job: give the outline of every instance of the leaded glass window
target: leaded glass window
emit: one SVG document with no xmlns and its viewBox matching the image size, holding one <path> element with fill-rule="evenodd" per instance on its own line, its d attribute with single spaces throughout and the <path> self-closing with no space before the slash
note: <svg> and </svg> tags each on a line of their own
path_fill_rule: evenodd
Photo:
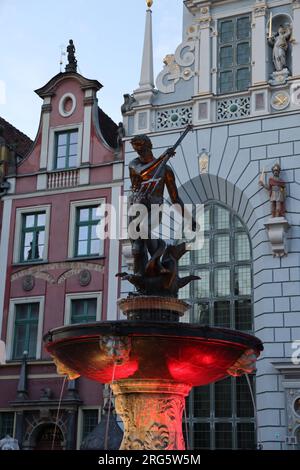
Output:
<svg viewBox="0 0 300 470">
<path fill-rule="evenodd" d="M 243 222 L 229 209 L 219 204 L 212 203 L 205 206 L 205 241 L 202 250 L 188 252 L 180 263 L 180 274 L 185 276 L 189 273 L 199 275 L 201 279 L 190 284 L 180 291 L 180 297 L 187 300 L 191 305 L 190 313 L 185 315 L 182 320 L 200 324 L 251 332 L 253 328 L 252 309 L 252 274 L 251 247 L 249 237 Z M 246 379 L 243 375 L 239 378 L 229 377 L 222 381 L 206 386 L 194 388 L 187 401 L 189 439 L 191 448 L 196 449 L 208 448 L 215 449 L 229 449 L 234 448 L 255 449 L 255 421 L 251 398 Z M 253 377 L 250 377 L 252 385 L 254 385 Z"/>
<path fill-rule="evenodd" d="M 243 91 L 249 88 L 251 80 L 251 30 L 250 15 L 237 17 L 219 21 L 218 42 L 218 55 L 219 59 L 218 70 L 218 91 L 221 94 Z"/>
</svg>

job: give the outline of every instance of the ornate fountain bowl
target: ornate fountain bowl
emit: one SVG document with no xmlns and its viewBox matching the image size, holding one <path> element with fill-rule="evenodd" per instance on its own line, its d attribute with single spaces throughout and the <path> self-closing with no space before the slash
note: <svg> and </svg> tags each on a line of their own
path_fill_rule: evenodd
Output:
<svg viewBox="0 0 300 470">
<path fill-rule="evenodd" d="M 89 324 L 79 324 L 55 329 L 51 331 L 44 337 L 46 348 L 58 365 L 60 372 L 69 375 L 82 376 L 101 383 L 109 383 L 126 379 L 165 380 L 192 386 L 205 385 L 225 378 L 228 374 L 228 370 L 245 351 L 252 349 L 258 357 L 263 348 L 260 340 L 250 335 L 232 330 L 197 326 L 193 324 L 140 321 L 132 321 L 100 322 Z"/>
</svg>

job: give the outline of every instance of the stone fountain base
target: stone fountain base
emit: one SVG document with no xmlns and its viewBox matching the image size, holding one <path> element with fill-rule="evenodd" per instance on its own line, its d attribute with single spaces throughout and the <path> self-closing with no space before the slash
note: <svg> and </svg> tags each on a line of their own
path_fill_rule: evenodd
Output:
<svg viewBox="0 0 300 470">
<path fill-rule="evenodd" d="M 170 381 L 158 380 L 125 380 L 116 382 L 111 385 L 115 398 L 115 404 L 116 410 L 123 420 L 124 426 L 124 435 L 120 450 L 185 450 L 185 445 L 182 433 L 182 416 L 185 405 L 185 398 L 191 390 L 191 386 Z"/>
<path fill-rule="evenodd" d="M 256 359 L 263 347 L 260 340 L 247 334 L 227 329 L 205 327 L 194 324 L 179 323 L 179 318 L 188 309 L 188 304 L 178 299 L 162 297 L 137 297 L 119 300 L 119 305 L 129 320 L 124 321 L 106 322 L 73 325 L 52 330 L 45 336 L 46 347 L 57 365 L 59 373 L 67 374 L 70 379 L 81 375 L 95 381 L 111 384 L 116 399 L 115 406 L 123 421 L 125 431 L 121 449 L 126 450 L 140 449 L 155 450 L 181 450 L 185 449 L 182 431 L 182 415 L 185 405 L 185 398 L 193 386 L 205 385 L 222 379 L 232 374 L 240 375 L 244 363 L 239 359 L 249 353 Z"/>
</svg>

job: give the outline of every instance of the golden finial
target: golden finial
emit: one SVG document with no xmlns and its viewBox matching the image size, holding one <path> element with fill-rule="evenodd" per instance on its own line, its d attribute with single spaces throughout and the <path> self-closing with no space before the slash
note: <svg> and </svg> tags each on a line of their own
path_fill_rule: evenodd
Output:
<svg viewBox="0 0 300 470">
<path fill-rule="evenodd" d="M 148 8 L 152 8 L 151 7 L 153 4 L 153 0 L 148 0 L 146 1 Z"/>
</svg>

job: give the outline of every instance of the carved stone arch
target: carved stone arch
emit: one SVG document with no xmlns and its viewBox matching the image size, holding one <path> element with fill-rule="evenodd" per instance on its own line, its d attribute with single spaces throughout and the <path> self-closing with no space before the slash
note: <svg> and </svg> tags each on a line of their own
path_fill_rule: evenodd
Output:
<svg viewBox="0 0 300 470">
<path fill-rule="evenodd" d="M 219 176 L 208 173 L 206 174 L 200 175 L 184 183 L 179 189 L 180 196 L 184 203 L 204 204 L 213 201 L 217 202 L 226 206 L 238 215 L 245 225 L 251 237 L 254 228 L 253 225 L 253 218 L 257 217 L 258 220 L 260 217 L 248 196 L 241 189 L 238 185 L 234 185 L 231 181 L 225 179 Z"/>
</svg>

